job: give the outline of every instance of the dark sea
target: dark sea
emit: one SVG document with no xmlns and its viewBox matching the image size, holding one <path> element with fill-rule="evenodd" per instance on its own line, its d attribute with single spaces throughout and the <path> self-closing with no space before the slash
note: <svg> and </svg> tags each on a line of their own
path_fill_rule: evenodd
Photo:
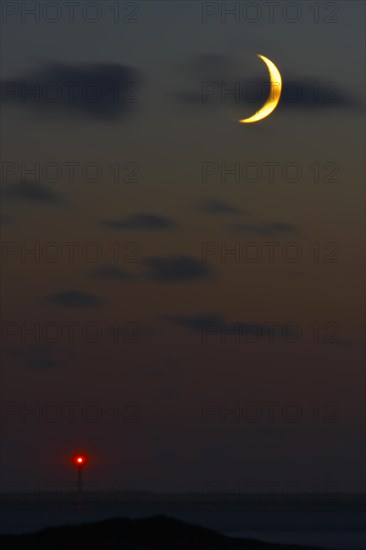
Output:
<svg viewBox="0 0 366 550">
<path fill-rule="evenodd" d="M 151 503 L 147 504 L 135 503 L 112 504 L 96 503 L 25 503 L 9 502 L 0 504 L 1 521 L 0 530 L 2 534 L 33 532 L 49 526 L 84 523 L 105 519 L 120 517 L 138 518 L 163 514 L 212 529 L 228 536 L 244 538 L 253 538 L 269 542 L 312 545 L 331 550 L 364 550 L 366 546 L 366 506 L 359 504 L 286 504 L 256 505 L 250 504 L 240 505 L 189 503 Z"/>
</svg>

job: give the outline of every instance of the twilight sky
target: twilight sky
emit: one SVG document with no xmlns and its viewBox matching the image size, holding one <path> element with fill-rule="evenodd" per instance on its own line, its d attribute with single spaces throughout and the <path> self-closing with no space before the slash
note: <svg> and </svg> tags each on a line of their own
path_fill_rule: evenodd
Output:
<svg viewBox="0 0 366 550">
<path fill-rule="evenodd" d="M 79 3 L 72 18 L 64 5 L 59 12 L 42 12 L 38 23 L 27 13 L 2 12 L 1 84 L 2 198 L 2 486 L 59 486 L 75 478 L 68 456 L 81 449 L 91 457 L 86 479 L 102 489 L 132 483 L 141 489 L 164 491 L 198 491 L 209 482 L 240 486 L 295 483 L 303 491 L 332 486 L 341 491 L 359 491 L 364 485 L 363 415 L 365 399 L 364 336 L 364 3 L 359 1 L 321 2 L 279 2 L 271 20 L 268 2 L 240 2 L 236 17 L 225 12 L 234 2 L 166 1 Z M 281 71 L 284 88 L 279 106 L 271 116 L 258 124 L 238 125 L 234 119 L 252 115 L 268 95 L 268 73 L 256 53 L 269 57 Z M 223 92 L 236 89 L 237 97 Z"/>
</svg>

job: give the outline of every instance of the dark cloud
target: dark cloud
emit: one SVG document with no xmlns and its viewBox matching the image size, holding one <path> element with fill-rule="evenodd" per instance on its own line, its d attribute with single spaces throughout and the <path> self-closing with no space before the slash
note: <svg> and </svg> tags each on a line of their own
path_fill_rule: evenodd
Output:
<svg viewBox="0 0 366 550">
<path fill-rule="evenodd" d="M 279 322 L 263 323 L 252 322 L 228 321 L 224 314 L 215 312 L 213 313 L 205 313 L 194 316 L 173 316 L 167 315 L 162 318 L 172 324 L 194 331 L 202 333 L 206 330 L 215 331 L 218 335 L 222 332 L 224 338 L 229 341 L 234 338 L 235 334 L 240 334 L 244 337 L 251 338 L 254 340 L 261 339 L 266 342 L 276 335 L 280 334 L 284 329 L 287 338 L 294 338 L 298 337 L 298 329 L 290 324 L 286 326 Z"/>
<path fill-rule="evenodd" d="M 52 63 L 23 78 L 17 78 L 1 83 L 1 101 L 5 103 L 16 103 L 40 112 L 51 113 L 61 113 L 69 112 L 74 115 L 86 116 L 103 119 L 115 119 L 132 111 L 139 102 L 140 84 L 140 74 L 136 69 L 117 64 L 66 64 Z M 34 93 L 25 93 L 32 89 Z"/>
<path fill-rule="evenodd" d="M 316 77 L 304 79 L 289 75 L 283 75 L 283 88 L 280 102 L 278 108 L 283 109 L 295 108 L 300 109 L 324 109 L 334 107 L 349 108 L 356 107 L 358 104 L 354 97 L 353 97 L 345 91 L 340 89 L 339 84 L 335 81 L 320 79 Z M 267 92 L 262 94 L 264 99 L 268 97 L 268 81 L 257 81 L 262 90 L 266 89 Z"/>
<path fill-rule="evenodd" d="M 295 234 L 298 232 L 298 228 L 291 224 L 280 222 L 268 222 L 270 223 L 254 224 L 237 224 L 232 227 L 237 232 L 250 235 L 267 236 L 274 236 L 280 234 Z"/>
<path fill-rule="evenodd" d="M 208 278 L 213 274 L 212 268 L 200 261 L 192 257 L 184 256 L 170 256 L 166 257 L 156 257 L 147 259 L 145 263 L 149 271 L 148 278 L 154 281 L 171 283 L 187 281 L 191 281 Z"/>
<path fill-rule="evenodd" d="M 205 199 L 200 202 L 199 207 L 199 211 L 210 214 L 234 214 L 240 212 L 237 208 L 224 201 L 220 200 L 212 199 Z"/>
<path fill-rule="evenodd" d="M 65 206 L 67 203 L 63 197 L 59 194 L 42 184 L 31 182 L 21 182 L 17 183 L 7 184 L 2 187 L 2 195 L 7 199 L 25 202 L 29 202 L 47 205 L 61 206 Z"/>
<path fill-rule="evenodd" d="M 205 107 L 209 106 L 222 108 L 224 105 L 239 109 L 247 109 L 252 107 L 254 111 L 260 108 L 269 96 L 269 81 L 267 77 L 250 76 L 255 66 L 247 67 L 243 61 L 240 62 L 240 70 L 236 60 L 227 56 L 215 55 L 204 55 L 193 58 L 185 67 L 186 76 L 191 82 L 191 89 L 181 92 L 174 93 L 174 97 L 181 103 L 201 105 Z M 282 82 L 282 94 L 278 109 L 324 109 L 334 107 L 352 108 L 358 106 L 358 101 L 349 93 L 340 87 L 336 79 L 327 78 L 297 76 L 281 68 Z M 253 63 L 258 61 L 253 53 Z M 269 72 L 263 65 L 262 70 Z"/>
<path fill-rule="evenodd" d="M 98 307 L 102 305 L 102 301 L 94 295 L 82 291 L 74 290 L 63 292 L 51 295 L 46 298 L 46 301 L 52 304 L 63 307 L 72 308 L 83 308 Z"/>
<path fill-rule="evenodd" d="M 131 230 L 167 230 L 175 228 L 174 222 L 164 217 L 151 214 L 147 213 L 140 213 L 125 219 L 109 220 L 104 220 L 101 222 L 103 225 L 112 229 Z"/>
</svg>

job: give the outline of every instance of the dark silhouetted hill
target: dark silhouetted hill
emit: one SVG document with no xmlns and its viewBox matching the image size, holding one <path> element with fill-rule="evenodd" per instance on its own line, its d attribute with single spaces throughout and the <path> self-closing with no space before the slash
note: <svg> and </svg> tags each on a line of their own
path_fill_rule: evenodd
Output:
<svg viewBox="0 0 366 550">
<path fill-rule="evenodd" d="M 15 549 L 60 550 L 92 550 L 116 549 L 123 550 L 283 550 L 321 550 L 303 546 L 274 544 L 251 540 L 230 538 L 205 528 L 185 523 L 181 521 L 163 516 L 142 519 L 113 519 L 87 524 L 47 528 L 37 533 L 18 535 L 0 535 L 1 550 Z"/>
</svg>

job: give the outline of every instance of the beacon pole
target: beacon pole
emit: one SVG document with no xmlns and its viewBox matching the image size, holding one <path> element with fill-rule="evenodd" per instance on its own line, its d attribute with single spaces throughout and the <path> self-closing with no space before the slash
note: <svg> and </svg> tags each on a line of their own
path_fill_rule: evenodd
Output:
<svg viewBox="0 0 366 550">
<path fill-rule="evenodd" d="M 78 477 L 77 484 L 78 492 L 81 493 L 83 489 L 82 474 L 82 466 L 80 465 L 78 465 Z"/>
<path fill-rule="evenodd" d="M 76 484 L 77 488 L 79 494 L 81 494 L 83 490 L 83 486 L 82 471 L 84 465 L 86 461 L 86 459 L 84 455 L 79 454 L 74 457 L 74 463 L 77 467 L 77 480 Z"/>
</svg>

